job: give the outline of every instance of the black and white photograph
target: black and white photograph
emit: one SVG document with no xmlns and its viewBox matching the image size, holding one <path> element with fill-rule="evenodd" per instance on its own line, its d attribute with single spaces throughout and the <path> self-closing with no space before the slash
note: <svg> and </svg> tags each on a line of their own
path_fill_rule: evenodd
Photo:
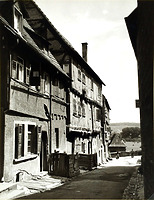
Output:
<svg viewBox="0 0 154 200">
<path fill-rule="evenodd" d="M 72 199 L 147 200 L 154 199 L 154 88 L 154 0 L 0 0 L 0 102 L 1 106 L 0 115 L 0 200 L 27 199 Z"/>
</svg>

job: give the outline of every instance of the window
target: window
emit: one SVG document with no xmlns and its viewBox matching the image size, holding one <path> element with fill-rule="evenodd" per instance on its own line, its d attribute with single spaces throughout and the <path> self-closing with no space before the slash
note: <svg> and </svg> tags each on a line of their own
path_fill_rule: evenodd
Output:
<svg viewBox="0 0 154 200">
<path fill-rule="evenodd" d="M 82 70 L 78 69 L 78 80 L 81 81 L 81 71 Z"/>
<path fill-rule="evenodd" d="M 101 120 L 101 110 L 100 109 L 96 109 L 96 120 L 99 121 Z"/>
<path fill-rule="evenodd" d="M 31 70 L 31 66 L 27 67 L 26 68 L 26 76 L 25 80 L 26 84 L 28 84 L 29 86 L 30 82 L 30 76 Z"/>
<path fill-rule="evenodd" d="M 83 104 L 82 107 L 82 116 L 85 117 L 86 115 L 85 108 L 85 104 Z"/>
<path fill-rule="evenodd" d="M 56 148 L 59 148 L 59 128 L 55 128 L 56 140 Z"/>
<path fill-rule="evenodd" d="M 27 152 L 32 153 L 37 153 L 36 150 L 37 148 L 36 147 L 37 143 L 36 145 L 37 140 L 37 136 L 36 132 L 37 134 L 36 127 L 33 125 L 28 125 L 28 141 L 27 145 L 28 143 L 27 147 L 28 145 Z"/>
<path fill-rule="evenodd" d="M 85 144 L 86 143 L 82 142 L 82 151 L 84 154 L 86 149 L 85 148 Z"/>
<path fill-rule="evenodd" d="M 86 77 L 84 73 L 82 73 L 82 80 L 83 84 L 86 84 Z"/>
<path fill-rule="evenodd" d="M 58 96 L 59 96 L 59 91 L 58 84 L 59 86 L 58 82 L 58 79 L 56 77 L 53 81 L 54 91 L 53 95 Z"/>
<path fill-rule="evenodd" d="M 63 100 L 66 98 L 66 92 L 64 88 L 64 84 L 63 81 L 59 80 L 56 78 L 53 80 L 53 95 Z"/>
<path fill-rule="evenodd" d="M 24 80 L 24 60 L 18 57 L 16 61 L 14 59 L 12 62 L 12 78 L 18 79 L 18 80 L 23 82 Z"/>
<path fill-rule="evenodd" d="M 40 86 L 40 72 L 39 67 L 36 66 L 38 65 L 33 64 L 31 67 L 30 81 L 30 85 L 33 86 Z"/>
<path fill-rule="evenodd" d="M 79 101 L 78 104 L 78 116 L 81 116 L 82 112 L 81 114 L 81 105 Z"/>
<path fill-rule="evenodd" d="M 16 7 L 14 10 L 14 28 L 20 33 L 22 30 L 22 15 L 18 9 Z"/>
<path fill-rule="evenodd" d="M 68 74 L 69 74 L 69 63 L 67 64 L 63 64 L 63 67 L 62 67 L 64 71 Z"/>
<path fill-rule="evenodd" d="M 46 73 L 44 73 L 44 92 L 49 94 L 50 92 L 50 79 L 48 74 Z"/>
<path fill-rule="evenodd" d="M 40 153 L 41 147 L 41 128 L 40 126 L 36 126 L 31 124 L 26 124 L 27 123 L 23 124 L 15 124 L 15 159 L 19 159 L 19 158 L 27 156 L 27 155 Z"/>
<path fill-rule="evenodd" d="M 76 116 L 77 112 L 76 101 L 77 100 L 73 99 L 73 114 L 75 114 Z"/>
<path fill-rule="evenodd" d="M 101 87 L 98 87 L 98 98 L 101 98 Z"/>
</svg>

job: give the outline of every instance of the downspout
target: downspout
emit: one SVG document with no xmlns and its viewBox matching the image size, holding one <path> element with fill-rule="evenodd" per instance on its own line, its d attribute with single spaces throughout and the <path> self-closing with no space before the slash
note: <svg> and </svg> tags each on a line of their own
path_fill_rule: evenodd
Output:
<svg viewBox="0 0 154 200">
<path fill-rule="evenodd" d="M 73 59 L 70 58 L 69 62 L 70 72 L 70 76 L 71 80 L 69 84 L 70 87 L 68 93 L 69 106 L 68 110 L 69 108 L 68 113 L 69 117 L 68 122 L 70 125 L 72 122 L 72 117 L 70 112 L 71 108 L 71 102 L 73 106 L 73 101 L 71 93 L 72 93 L 72 83 L 73 77 L 72 79 L 73 75 L 72 66 Z M 72 144 L 72 151 L 71 149 L 72 152 L 70 153 L 74 154 L 75 144 L 75 140 L 74 135 L 72 140 L 72 136 L 71 138 Z"/>
<path fill-rule="evenodd" d="M 92 128 L 92 133 L 93 135 L 94 127 L 94 121 L 93 112 L 93 108 L 92 104 L 90 105 L 91 109 L 91 114 Z M 92 146 L 93 136 L 91 138 L 91 153 L 92 155 L 92 150 L 93 150 Z"/>
<path fill-rule="evenodd" d="M 50 105 L 49 110 L 50 115 L 49 128 L 49 154 L 53 153 L 52 152 L 52 126 L 51 122 L 52 120 L 51 116 L 52 112 L 52 80 L 50 80 L 50 103 L 49 107 Z"/>
</svg>

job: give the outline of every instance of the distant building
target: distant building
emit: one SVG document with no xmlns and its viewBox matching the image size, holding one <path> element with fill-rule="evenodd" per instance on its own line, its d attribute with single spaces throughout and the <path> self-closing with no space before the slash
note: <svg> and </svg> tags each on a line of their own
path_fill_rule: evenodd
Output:
<svg viewBox="0 0 154 200">
<path fill-rule="evenodd" d="M 109 145 L 109 150 L 112 156 L 112 152 L 113 153 L 120 152 L 118 153 L 126 151 L 126 146 L 120 135 L 121 134 L 114 134 L 111 139 L 111 141 Z"/>
</svg>

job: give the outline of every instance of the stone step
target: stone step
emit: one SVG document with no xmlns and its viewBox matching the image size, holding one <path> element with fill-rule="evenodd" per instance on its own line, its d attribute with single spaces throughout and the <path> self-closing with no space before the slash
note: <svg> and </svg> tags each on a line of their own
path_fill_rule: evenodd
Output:
<svg viewBox="0 0 154 200">
<path fill-rule="evenodd" d="M 3 200 L 10 200 L 15 199 L 21 197 L 25 195 L 25 191 L 21 190 L 14 189 L 7 192 L 3 193 L 0 194 L 0 199 Z"/>
<path fill-rule="evenodd" d="M 3 182 L 5 183 L 0 183 L 0 194 L 1 194 L 8 191 L 17 189 L 17 183 L 9 183 Z"/>
</svg>

